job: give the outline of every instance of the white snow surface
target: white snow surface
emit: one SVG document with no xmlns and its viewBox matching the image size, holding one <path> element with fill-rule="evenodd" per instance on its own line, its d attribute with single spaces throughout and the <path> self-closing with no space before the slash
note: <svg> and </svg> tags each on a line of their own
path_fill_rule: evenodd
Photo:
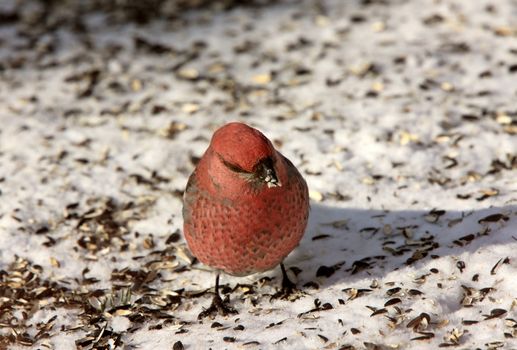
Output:
<svg viewBox="0 0 517 350">
<path fill-rule="evenodd" d="M 174 318 L 168 323 L 159 318 L 133 321 L 123 312 L 105 311 L 105 329 L 119 335 L 120 349 L 171 349 L 178 341 L 187 349 L 435 349 L 446 346 L 461 349 L 517 349 L 517 135 L 517 4 L 514 0 L 316 1 L 264 1 L 257 5 L 215 6 L 183 10 L 172 19 L 157 15 L 144 24 L 113 18 L 108 12 L 90 8 L 79 16 L 72 5 L 53 10 L 52 18 L 81 18 L 85 31 L 77 31 L 68 22 L 57 20 L 47 33 L 32 19 L 42 12 L 39 1 L 5 1 L 0 11 L 18 11 L 20 19 L 0 26 L 0 282 L 19 258 L 40 266 L 39 278 L 75 290 L 102 290 L 116 295 L 113 269 L 141 269 L 157 256 L 152 252 L 168 251 L 174 267 L 162 269 L 148 287 L 157 293 L 182 296 L 180 303 L 166 312 Z M 202 155 L 215 128 L 235 119 L 259 128 L 296 165 L 308 183 L 312 199 L 309 224 L 301 244 L 284 261 L 302 294 L 296 301 L 269 299 L 281 285 L 280 269 L 245 277 L 220 276 L 237 315 L 197 321 L 197 315 L 210 304 L 211 294 L 189 297 L 214 286 L 215 272 L 191 259 L 182 236 L 181 194 L 194 165 L 191 159 Z M 86 329 L 78 308 L 64 306 L 49 296 L 24 318 L 20 309 L 12 314 L 24 327 L 0 323 L 0 337 L 9 349 L 70 349 L 95 328 Z M 126 230 L 101 250 L 89 249 L 77 243 L 83 234 L 78 215 L 101 208 L 110 198 Z M 37 323 L 57 317 L 48 337 L 27 346 L 7 338 L 21 329 L 34 337 Z M 171 49 L 159 54 L 138 46 L 136 38 Z M 143 296 L 137 290 L 129 298 L 129 306 Z M 323 276 L 321 266 L 334 267 L 334 274 Z M 179 241 L 165 243 L 174 231 L 180 234 Z M 247 293 L 236 285 L 251 285 L 254 293 Z M 83 277 L 95 278 L 92 284 L 80 285 Z M 424 312 L 427 317 L 419 324 L 412 321 Z M 103 348 L 116 348 L 113 339 Z"/>
</svg>

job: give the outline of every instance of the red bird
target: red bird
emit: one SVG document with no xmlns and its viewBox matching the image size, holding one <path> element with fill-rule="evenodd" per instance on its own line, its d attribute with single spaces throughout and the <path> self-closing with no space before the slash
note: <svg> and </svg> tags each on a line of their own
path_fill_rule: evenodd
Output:
<svg viewBox="0 0 517 350">
<path fill-rule="evenodd" d="M 288 278 L 282 261 L 299 243 L 304 233 L 307 223 L 309 211 L 308 189 L 305 181 L 294 165 L 289 160 L 276 150 L 270 141 L 259 131 L 243 123 L 234 122 L 225 125 L 215 132 L 208 148 L 190 177 L 184 195 L 183 217 L 185 238 L 192 252 L 201 262 L 218 270 L 214 299 L 210 308 L 200 314 L 199 319 L 219 311 L 224 315 L 237 312 L 222 301 L 218 292 L 220 271 L 237 276 L 243 276 L 269 270 L 280 263 L 284 279 L 282 285 L 284 291 L 292 290 L 295 286 Z"/>
</svg>

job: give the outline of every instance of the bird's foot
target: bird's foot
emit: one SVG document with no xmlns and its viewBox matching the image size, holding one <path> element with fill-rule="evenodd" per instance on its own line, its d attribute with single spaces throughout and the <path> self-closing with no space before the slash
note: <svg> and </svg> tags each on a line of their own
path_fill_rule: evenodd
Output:
<svg viewBox="0 0 517 350">
<path fill-rule="evenodd" d="M 234 308 L 229 305 L 229 299 L 226 297 L 224 301 L 217 293 L 213 299 L 210 307 L 202 311 L 198 316 L 198 320 L 208 317 L 215 316 L 219 314 L 223 316 L 238 314 L 238 313 Z"/>
<path fill-rule="evenodd" d="M 283 273 L 282 288 L 276 293 L 271 296 L 270 301 L 276 299 L 280 299 L 285 300 L 294 301 L 302 297 L 304 293 L 296 288 L 296 284 L 291 281 L 288 277 L 286 273 Z"/>
<path fill-rule="evenodd" d="M 292 301 L 294 301 L 302 297 L 304 293 L 298 289 L 296 287 L 293 282 L 292 286 L 287 286 L 289 287 L 282 286 L 282 288 L 277 292 L 271 296 L 270 301 L 277 299 L 287 300 Z"/>
</svg>

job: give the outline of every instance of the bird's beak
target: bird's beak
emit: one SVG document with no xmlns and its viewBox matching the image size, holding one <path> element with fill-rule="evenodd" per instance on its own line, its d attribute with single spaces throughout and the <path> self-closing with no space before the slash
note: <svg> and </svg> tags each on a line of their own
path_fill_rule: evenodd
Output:
<svg viewBox="0 0 517 350">
<path fill-rule="evenodd" d="M 275 169 L 267 169 L 266 171 L 266 175 L 264 179 L 268 188 L 275 187 L 281 187 L 281 184 L 274 170 Z"/>
<path fill-rule="evenodd" d="M 272 158 L 266 158 L 258 163 L 256 167 L 256 173 L 260 180 L 261 180 L 267 184 L 268 188 L 277 187 L 281 187 L 281 183 L 276 173 L 273 162 Z"/>
</svg>

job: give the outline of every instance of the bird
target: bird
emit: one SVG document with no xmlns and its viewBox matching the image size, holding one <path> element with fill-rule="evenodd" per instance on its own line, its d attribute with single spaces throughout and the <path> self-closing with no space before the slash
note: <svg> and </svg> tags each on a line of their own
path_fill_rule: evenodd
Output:
<svg viewBox="0 0 517 350">
<path fill-rule="evenodd" d="M 307 183 L 292 162 L 275 149 L 271 141 L 260 131 L 244 123 L 238 122 L 229 122 L 215 131 L 208 147 L 188 179 L 183 198 L 183 207 L 184 235 L 189 249 L 198 260 L 216 271 L 215 294 L 210 307 L 199 314 L 199 319 L 218 313 L 222 315 L 237 314 L 236 310 L 229 305 L 229 300 L 222 301 L 219 292 L 219 278 L 221 273 L 237 276 L 245 276 L 255 273 L 267 271 L 280 264 L 283 277 L 280 294 L 289 295 L 295 288 L 295 284 L 288 278 L 283 261 L 286 256 L 299 245 L 307 226 L 310 208 Z"/>
</svg>

